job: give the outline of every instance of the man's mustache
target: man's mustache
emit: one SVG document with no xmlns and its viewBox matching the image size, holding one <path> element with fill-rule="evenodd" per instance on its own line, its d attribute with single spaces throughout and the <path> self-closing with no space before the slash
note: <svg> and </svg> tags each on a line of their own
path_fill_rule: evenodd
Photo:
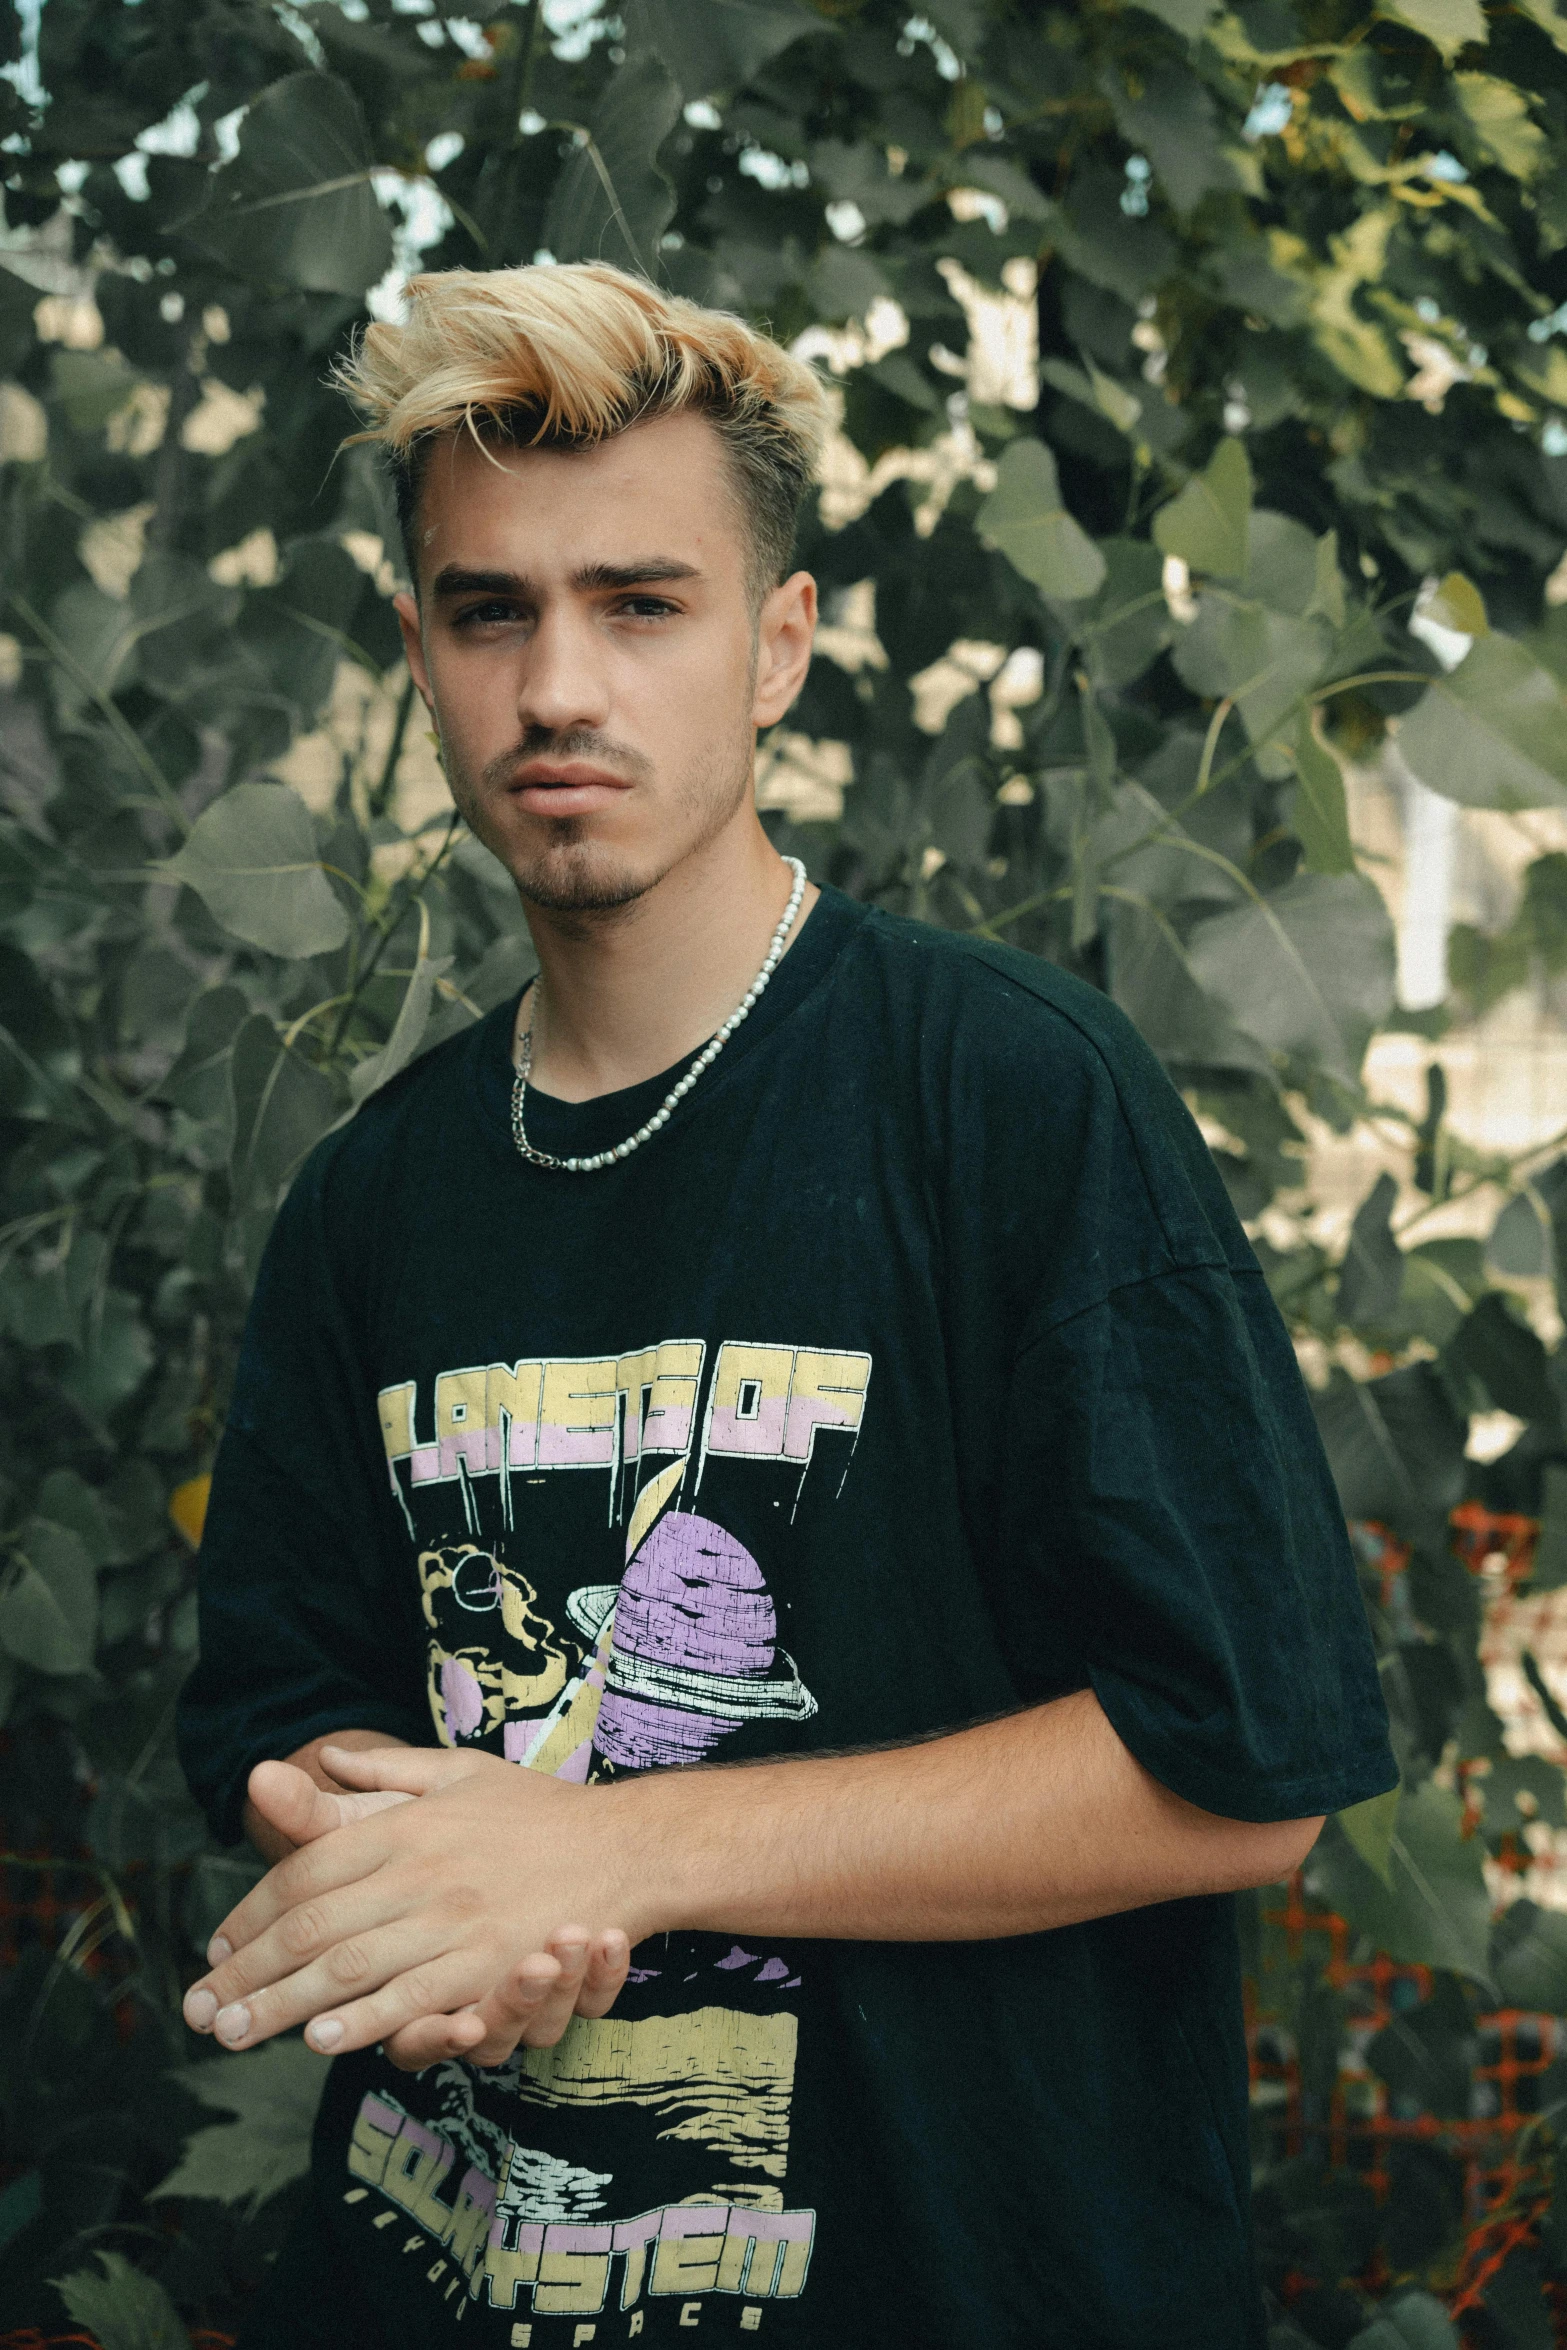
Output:
<svg viewBox="0 0 1567 2350">
<path fill-rule="evenodd" d="M 634 781 L 648 780 L 653 774 L 653 762 L 643 754 L 591 729 L 549 730 L 535 727 L 513 748 L 487 762 L 479 778 L 484 785 L 503 786 L 521 767 L 535 761 L 588 762 Z"/>
</svg>

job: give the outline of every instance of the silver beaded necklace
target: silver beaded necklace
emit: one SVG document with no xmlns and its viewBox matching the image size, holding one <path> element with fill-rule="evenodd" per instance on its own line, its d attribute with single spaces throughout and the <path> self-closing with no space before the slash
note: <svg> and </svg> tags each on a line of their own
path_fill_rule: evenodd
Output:
<svg viewBox="0 0 1567 2350">
<path fill-rule="evenodd" d="M 790 897 L 757 976 L 743 1000 L 696 1057 L 646 1124 L 619 1145 L 591 1156 L 562 1158 L 536 1148 L 527 1138 L 524 1118 L 525 1094 L 532 1067 L 532 1015 L 520 1041 L 511 1104 L 511 1131 L 518 1153 L 531 1164 L 550 1169 L 575 1173 L 590 1173 L 630 1156 L 664 1126 L 677 1106 L 750 1013 L 767 986 L 781 958 L 800 907 L 807 879 L 805 865 L 795 857 L 784 857 L 794 876 Z"/>
</svg>

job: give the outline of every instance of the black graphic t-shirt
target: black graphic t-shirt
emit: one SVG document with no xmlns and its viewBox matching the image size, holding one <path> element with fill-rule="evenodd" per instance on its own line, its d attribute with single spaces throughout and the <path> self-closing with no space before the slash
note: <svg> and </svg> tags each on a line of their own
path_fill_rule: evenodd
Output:
<svg viewBox="0 0 1567 2350">
<path fill-rule="evenodd" d="M 202 1655 L 182 1706 L 185 1765 L 221 1834 L 235 1837 L 248 1768 L 348 1724 L 492 1752 L 575 1780 L 905 1740 L 1092 1686 L 1126 1745 L 1158 1780 L 1213 1813 L 1261 1821 L 1329 1811 L 1387 1789 L 1396 1776 L 1344 1531 L 1290 1346 L 1204 1145 L 1158 1066 L 1109 1002 L 1038 960 L 886 917 L 826 891 L 754 1013 L 650 1146 L 588 1178 L 523 1164 L 508 1135 L 510 1006 L 419 1062 L 313 1154 L 280 1216 L 259 1281 L 203 1542 Z M 409 2077 L 369 2050 L 333 2064 L 317 2133 L 313 2197 L 339 2339 L 560 2350 L 761 2338 L 789 2350 L 1239 2350 L 1262 2339 L 1248 2243 L 1244 2057 L 1233 1905 L 1197 1898 L 1036 1936 L 967 1944 L 866 1944 L 676 1934 L 643 1944 L 616 2010 L 490 2072 L 452 2061 Z M 647 1120 L 664 1079 L 584 1105 L 530 1097 L 529 1136 L 557 1154 L 604 1149 Z"/>
</svg>

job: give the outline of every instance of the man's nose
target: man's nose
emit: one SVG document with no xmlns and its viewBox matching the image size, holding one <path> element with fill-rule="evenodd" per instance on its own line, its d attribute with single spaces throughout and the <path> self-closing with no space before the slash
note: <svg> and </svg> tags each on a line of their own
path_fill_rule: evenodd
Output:
<svg viewBox="0 0 1567 2350">
<path fill-rule="evenodd" d="M 590 620 L 558 606 L 540 615 L 529 639 L 518 694 L 518 715 L 524 737 L 531 729 L 558 735 L 576 728 L 602 730 L 609 716 L 609 695 L 603 651 Z"/>
</svg>

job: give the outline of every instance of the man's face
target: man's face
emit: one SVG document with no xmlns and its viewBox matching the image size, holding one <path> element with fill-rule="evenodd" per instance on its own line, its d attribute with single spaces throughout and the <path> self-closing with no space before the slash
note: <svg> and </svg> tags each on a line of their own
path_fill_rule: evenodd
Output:
<svg viewBox="0 0 1567 2350">
<path fill-rule="evenodd" d="M 773 592 L 756 614 L 745 583 L 748 543 L 718 436 L 703 418 L 660 417 L 583 452 L 516 449 L 454 433 L 433 451 L 424 476 L 416 534 L 420 600 L 397 599 L 412 671 L 437 717 L 447 778 L 460 812 L 534 905 L 568 912 L 627 904 L 749 810 L 755 728 L 784 714 L 808 663 L 815 591 L 803 573 Z"/>
</svg>

